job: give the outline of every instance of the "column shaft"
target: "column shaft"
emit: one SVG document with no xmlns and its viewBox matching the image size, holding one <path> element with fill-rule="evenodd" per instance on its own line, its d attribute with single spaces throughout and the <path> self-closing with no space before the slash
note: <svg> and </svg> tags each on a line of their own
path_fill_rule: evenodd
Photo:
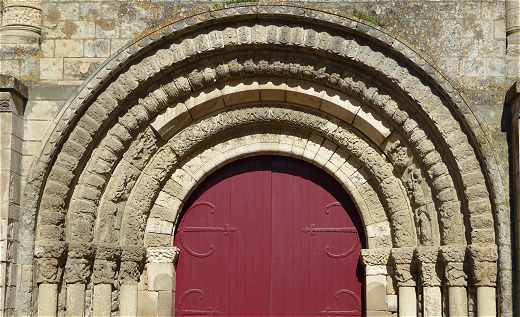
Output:
<svg viewBox="0 0 520 317">
<path fill-rule="evenodd" d="M 415 287 L 400 286 L 398 290 L 399 312 L 399 317 L 408 317 L 417 316 L 417 307 L 416 292 Z"/>
<path fill-rule="evenodd" d="M 423 317 L 435 317 L 442 316 L 442 300 L 441 291 L 440 287 L 434 286 L 428 287 L 423 287 Z"/>
<path fill-rule="evenodd" d="M 137 316 L 138 306 L 137 308 L 138 298 L 138 288 L 137 284 L 123 284 L 120 289 L 119 302 L 119 308 L 120 316 L 134 317 Z"/>
<path fill-rule="evenodd" d="M 66 316 L 75 317 L 80 317 L 84 316 L 85 306 L 85 285 L 80 283 L 76 284 L 68 284 L 67 287 L 66 313 Z"/>
<path fill-rule="evenodd" d="M 496 316 L 496 292 L 494 287 L 477 287 L 477 316 L 482 317 L 489 317 Z"/>
<path fill-rule="evenodd" d="M 448 291 L 448 303 L 449 317 L 454 316 L 461 317 L 468 316 L 467 294 L 466 287 L 449 286 Z"/>
<path fill-rule="evenodd" d="M 57 306 L 58 286 L 57 284 L 45 283 L 40 283 L 38 291 L 38 316 L 45 317 L 53 317 L 57 315 Z"/>
<path fill-rule="evenodd" d="M 111 313 L 111 301 L 112 285 L 108 284 L 98 284 L 94 286 L 93 305 L 93 316 L 98 317 L 110 317 Z"/>
<path fill-rule="evenodd" d="M 365 289 L 366 293 L 366 310 L 373 312 L 387 312 L 387 299 L 386 301 L 387 291 L 386 287 L 387 285 L 387 279 L 386 275 L 371 275 L 366 277 L 366 285 Z M 368 273 L 368 267 L 367 270 Z"/>
</svg>

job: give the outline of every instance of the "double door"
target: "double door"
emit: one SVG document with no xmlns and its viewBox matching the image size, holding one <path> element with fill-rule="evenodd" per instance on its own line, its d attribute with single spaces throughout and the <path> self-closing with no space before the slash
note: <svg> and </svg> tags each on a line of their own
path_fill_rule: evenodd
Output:
<svg viewBox="0 0 520 317">
<path fill-rule="evenodd" d="M 362 304 L 359 256 L 361 247 L 359 225 L 353 205 L 337 183 L 328 174 L 305 162 L 281 157 L 266 156 L 241 160 L 225 167 L 210 177 L 192 196 L 188 202 L 176 233 L 175 243 L 181 250 L 177 271 L 175 310 L 177 316 L 360 316 Z"/>
</svg>

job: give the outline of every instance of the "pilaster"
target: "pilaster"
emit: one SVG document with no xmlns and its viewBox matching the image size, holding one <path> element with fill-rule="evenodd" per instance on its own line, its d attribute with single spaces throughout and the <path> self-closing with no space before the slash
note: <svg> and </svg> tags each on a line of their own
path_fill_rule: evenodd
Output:
<svg viewBox="0 0 520 317">
<path fill-rule="evenodd" d="M 0 75 L 0 278 L 0 317 L 7 311 L 14 312 L 15 303 L 10 301 L 14 296 L 16 282 L 16 252 L 18 223 L 21 197 L 22 175 L 21 168 L 23 133 L 23 115 L 27 99 L 27 89 L 22 83 L 12 76 Z"/>
</svg>

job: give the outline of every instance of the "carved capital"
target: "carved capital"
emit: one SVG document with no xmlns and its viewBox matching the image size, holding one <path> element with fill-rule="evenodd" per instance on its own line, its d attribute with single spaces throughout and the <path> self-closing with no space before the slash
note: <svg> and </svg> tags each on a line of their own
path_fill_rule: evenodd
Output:
<svg viewBox="0 0 520 317">
<path fill-rule="evenodd" d="M 138 282 L 144 266 L 144 262 L 146 250 L 143 246 L 125 246 L 121 251 L 121 263 L 119 271 L 119 278 L 122 284 L 134 283 Z"/>
<path fill-rule="evenodd" d="M 37 283 L 49 283 L 54 284 L 58 283 L 60 278 L 61 272 L 61 268 L 59 262 L 57 258 L 36 258 L 37 268 Z"/>
<path fill-rule="evenodd" d="M 121 255 L 121 250 L 118 246 L 111 244 L 97 244 L 95 247 L 95 256 L 93 274 L 93 282 L 96 284 L 113 284 L 115 280 L 117 265 Z"/>
<path fill-rule="evenodd" d="M 388 262 L 391 250 L 392 249 L 382 248 L 377 248 L 373 249 L 362 249 L 361 252 L 361 258 L 365 266 L 380 266 L 384 265 L 386 266 Z"/>
<path fill-rule="evenodd" d="M 464 263 L 466 251 L 466 246 L 460 245 L 454 245 L 452 246 L 445 246 L 441 247 L 441 255 L 444 267 L 444 282 L 449 286 L 463 287 L 467 286 L 467 276 L 464 270 Z"/>
<path fill-rule="evenodd" d="M 496 245 L 487 245 L 472 245 L 468 246 L 468 250 L 470 257 L 471 279 L 472 284 L 478 287 L 483 286 L 495 287 L 497 278 L 497 264 L 498 254 Z"/>
<path fill-rule="evenodd" d="M 65 266 L 65 273 L 64 275 L 66 283 L 71 284 L 78 283 L 87 284 L 90 275 L 92 264 L 93 263 L 89 260 L 81 258 L 69 258 Z"/>
<path fill-rule="evenodd" d="M 396 248 L 391 250 L 390 259 L 394 269 L 393 277 L 399 287 L 411 287 L 415 286 L 414 271 L 414 257 L 415 249 L 410 247 L 403 248 Z"/>
<path fill-rule="evenodd" d="M 122 261 L 143 262 L 145 257 L 146 251 L 146 249 L 142 246 L 125 246 L 121 251 L 121 259 Z"/>
<path fill-rule="evenodd" d="M 116 271 L 117 265 L 115 261 L 112 261 L 100 259 L 96 259 L 94 262 L 93 275 L 93 280 L 94 284 L 113 284 L 115 281 Z"/>
<path fill-rule="evenodd" d="M 171 246 L 173 247 L 150 247 L 146 249 L 147 261 L 149 263 L 176 263 L 179 255 L 179 248 Z"/>
<path fill-rule="evenodd" d="M 128 284 L 137 283 L 139 280 L 142 270 L 143 266 L 143 262 L 127 261 L 122 261 L 121 264 L 119 273 L 119 277 L 122 284 Z"/>
<path fill-rule="evenodd" d="M 441 282 L 439 271 L 438 259 L 439 257 L 439 249 L 436 247 L 420 247 L 416 249 L 416 255 L 420 274 L 421 278 L 421 283 L 423 287 L 427 287 L 440 286 Z"/>
</svg>

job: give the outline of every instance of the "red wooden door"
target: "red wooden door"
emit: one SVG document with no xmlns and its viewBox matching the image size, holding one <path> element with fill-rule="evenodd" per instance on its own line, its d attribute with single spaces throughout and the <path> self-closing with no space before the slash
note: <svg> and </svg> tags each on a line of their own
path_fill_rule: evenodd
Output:
<svg viewBox="0 0 520 317">
<path fill-rule="evenodd" d="M 361 244 L 360 224 L 353 205 L 337 183 L 329 176 L 310 164 L 287 158 L 267 156 L 241 160 L 223 168 L 212 176 L 193 194 L 181 219 L 176 235 L 175 244 L 182 250 L 177 267 L 176 301 L 175 310 L 177 315 L 262 316 L 361 316 L 361 277 L 359 273 L 359 259 Z"/>
</svg>

